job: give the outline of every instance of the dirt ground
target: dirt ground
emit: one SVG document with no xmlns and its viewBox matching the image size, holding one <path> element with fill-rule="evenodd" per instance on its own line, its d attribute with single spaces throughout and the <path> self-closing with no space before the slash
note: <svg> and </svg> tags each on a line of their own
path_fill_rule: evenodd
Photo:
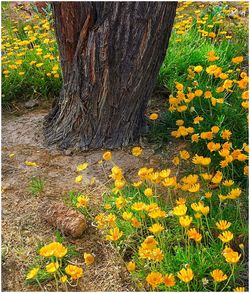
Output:
<svg viewBox="0 0 250 293">
<path fill-rule="evenodd" d="M 4 113 L 2 121 L 2 291 L 38 291 L 38 287 L 25 285 L 25 273 L 29 265 L 33 263 L 38 243 L 48 243 L 54 239 L 55 229 L 39 218 L 38 208 L 45 199 L 65 201 L 70 190 L 82 190 L 88 186 L 91 178 L 95 177 L 97 189 L 95 197 L 90 200 L 97 211 L 101 201 L 103 189 L 102 185 L 104 177 L 102 167 L 97 163 L 102 157 L 103 151 L 85 152 L 68 152 L 44 148 L 43 143 L 42 126 L 43 118 L 49 110 L 46 109 L 38 109 L 31 111 L 27 111 L 20 115 Z M 85 269 L 84 276 L 76 287 L 70 289 L 70 291 L 135 291 L 136 287 L 130 278 L 123 261 L 119 256 L 101 236 L 99 231 L 90 224 L 81 238 L 77 240 L 66 237 L 66 243 L 76 246 L 81 255 L 85 252 L 93 252 L 96 256 L 96 264 Z M 165 165 L 171 160 L 180 147 L 176 142 L 170 143 L 171 154 L 166 151 L 164 155 L 155 155 L 153 150 L 145 146 L 142 157 L 138 158 L 133 157 L 129 150 L 119 150 L 113 152 L 114 161 L 128 173 L 133 173 L 147 161 L 154 167 Z M 38 196 L 32 195 L 29 189 L 32 176 L 38 176 L 45 181 L 45 191 Z M 87 161 L 91 166 L 84 173 L 83 187 L 73 182 L 76 175 L 76 165 Z M 50 282 L 43 286 L 45 291 L 55 291 L 54 283 Z M 29 167 L 24 164 L 25 160 L 37 162 L 38 167 Z M 76 261 L 78 264 L 83 263 L 83 258 L 79 257 Z M 10 159 L 9 154 L 16 154 Z M 107 165 L 107 172 L 111 166 Z"/>
</svg>

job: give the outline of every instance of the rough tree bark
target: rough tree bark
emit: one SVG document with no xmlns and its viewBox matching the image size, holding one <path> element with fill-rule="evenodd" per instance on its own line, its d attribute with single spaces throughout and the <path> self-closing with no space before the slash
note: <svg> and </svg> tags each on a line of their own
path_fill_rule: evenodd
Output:
<svg viewBox="0 0 250 293">
<path fill-rule="evenodd" d="M 45 138 L 49 145 L 55 144 L 61 148 L 75 147 L 84 150 L 101 148 L 110 149 L 128 145 L 138 139 L 145 122 L 144 115 L 148 100 L 151 94 L 161 65 L 165 55 L 174 19 L 177 2 L 53 2 L 56 35 L 59 47 L 63 76 L 63 87 L 60 97 L 51 112 L 45 119 Z"/>
</svg>

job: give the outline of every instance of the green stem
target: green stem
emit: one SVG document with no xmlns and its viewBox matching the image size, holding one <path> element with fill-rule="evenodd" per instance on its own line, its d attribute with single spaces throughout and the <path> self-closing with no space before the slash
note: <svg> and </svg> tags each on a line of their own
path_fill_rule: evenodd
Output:
<svg viewBox="0 0 250 293">
<path fill-rule="evenodd" d="M 36 280 L 42 292 L 44 291 L 43 286 L 42 288 L 41 284 L 37 278 L 34 280 Z"/>
</svg>

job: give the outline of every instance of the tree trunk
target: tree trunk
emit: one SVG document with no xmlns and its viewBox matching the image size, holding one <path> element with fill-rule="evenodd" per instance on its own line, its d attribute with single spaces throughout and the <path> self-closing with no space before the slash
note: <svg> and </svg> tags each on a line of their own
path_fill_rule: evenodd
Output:
<svg viewBox="0 0 250 293">
<path fill-rule="evenodd" d="M 55 144 L 62 148 L 75 147 L 83 150 L 100 148 L 111 149 L 129 145 L 138 139 L 145 122 L 144 115 L 148 100 L 151 95 L 159 70 L 164 58 L 174 19 L 177 2 L 53 2 L 56 35 L 59 46 L 64 85 L 57 103 L 45 120 L 45 137 L 48 144 Z"/>
</svg>

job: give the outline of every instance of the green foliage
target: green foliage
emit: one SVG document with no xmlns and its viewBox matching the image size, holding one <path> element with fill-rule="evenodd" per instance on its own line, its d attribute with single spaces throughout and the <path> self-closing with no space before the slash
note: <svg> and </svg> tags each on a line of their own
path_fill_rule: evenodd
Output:
<svg viewBox="0 0 250 293">
<path fill-rule="evenodd" d="M 42 178 L 34 176 L 35 177 L 32 177 L 29 187 L 29 191 L 33 194 L 32 195 L 36 196 L 44 192 L 44 188 L 45 184 Z"/>
<path fill-rule="evenodd" d="M 31 16 L 19 8 L 10 8 L 10 4 L 8 3 L 2 6 L 2 97 L 2 103 L 4 107 L 13 101 L 24 101 L 33 98 L 47 99 L 51 97 L 58 96 L 62 85 L 60 66 L 58 60 L 58 50 L 53 29 L 53 23 L 50 3 L 45 9 L 45 15 L 31 10 Z M 36 6 L 31 4 L 33 8 Z"/>
</svg>

